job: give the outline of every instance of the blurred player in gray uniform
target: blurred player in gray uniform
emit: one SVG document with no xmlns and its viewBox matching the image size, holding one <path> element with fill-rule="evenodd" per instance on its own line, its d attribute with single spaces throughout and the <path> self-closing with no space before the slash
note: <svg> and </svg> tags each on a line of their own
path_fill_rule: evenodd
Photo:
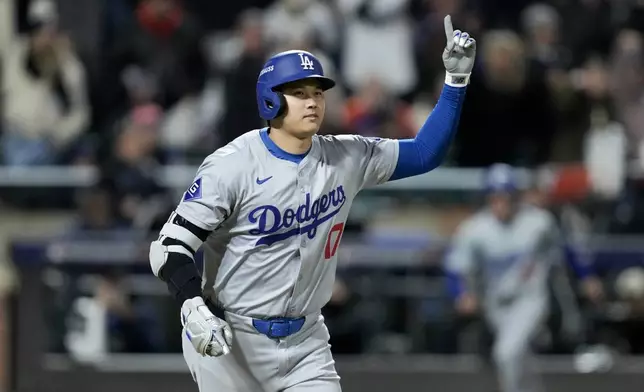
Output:
<svg viewBox="0 0 644 392">
<path fill-rule="evenodd" d="M 256 94 L 260 117 L 268 121 L 268 127 L 246 133 L 207 157 L 199 169 L 194 181 L 150 248 L 150 261 L 154 274 L 164 281 L 181 306 L 184 357 L 200 391 L 252 392 L 299 391 L 336 392 L 341 390 L 328 341 L 329 335 L 320 312 L 331 296 L 335 276 L 337 252 L 352 201 L 361 189 L 393 180 L 428 172 L 440 164 L 454 135 L 475 57 L 475 41 L 466 33 L 453 30 L 449 15 L 444 21 L 447 43 L 443 56 L 446 73 L 445 85 L 436 107 L 414 139 L 396 140 L 350 136 L 317 136 L 325 111 L 324 91 L 333 87 L 336 82 L 324 76 L 322 66 L 313 54 L 303 51 L 287 51 L 271 57 L 259 73 Z M 194 264 L 194 254 L 203 245 L 204 269 L 201 277 Z"/>
<path fill-rule="evenodd" d="M 499 382 L 503 392 L 533 392 L 542 390 L 540 379 L 530 368 L 532 340 L 542 327 L 548 315 L 550 295 L 548 279 L 552 268 L 564 260 L 573 264 L 577 272 L 584 277 L 590 277 L 588 266 L 581 264 L 568 253 L 553 215 L 545 209 L 518 202 L 521 196 L 517 187 L 517 172 L 505 163 L 491 166 L 485 176 L 485 187 L 487 191 L 487 206 L 461 224 L 455 236 L 452 249 L 448 254 L 445 265 L 450 291 L 455 298 L 457 310 L 461 313 L 471 315 L 479 310 L 477 291 L 482 290 L 481 311 L 485 320 L 491 327 L 495 335 L 493 355 L 499 375 Z"/>
</svg>

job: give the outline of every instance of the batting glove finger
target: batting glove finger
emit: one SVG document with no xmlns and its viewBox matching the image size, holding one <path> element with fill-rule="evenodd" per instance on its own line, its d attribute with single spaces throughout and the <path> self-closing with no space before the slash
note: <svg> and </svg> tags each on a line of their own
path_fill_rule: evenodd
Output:
<svg viewBox="0 0 644 392">
<path fill-rule="evenodd" d="M 460 39 L 458 45 L 460 48 L 464 48 L 464 46 L 467 41 L 470 37 L 468 33 L 467 32 L 463 32 L 462 34 L 461 32 Z"/>
<path fill-rule="evenodd" d="M 227 324 L 226 324 L 223 329 L 223 336 L 225 340 L 225 343 L 231 348 L 233 344 L 233 338 L 232 331 L 229 325 Z"/>
<path fill-rule="evenodd" d="M 451 16 L 447 15 L 444 20 L 444 24 L 446 37 L 446 45 L 442 57 L 446 71 L 446 78 L 445 83 L 451 86 L 458 87 L 465 87 L 469 82 L 469 78 L 473 68 L 476 54 L 476 41 L 471 37 L 469 33 L 453 29 Z"/>
<path fill-rule="evenodd" d="M 210 356 L 219 356 L 228 354 L 230 351 L 230 347 L 227 340 L 226 334 L 230 334 L 230 336 L 232 341 L 232 335 L 230 332 L 228 324 L 222 325 L 213 330 L 212 338 L 208 348 L 210 348 L 209 353 Z"/>
<path fill-rule="evenodd" d="M 204 355 L 214 357 L 218 357 L 229 353 L 229 349 L 225 342 L 223 342 L 223 337 L 219 334 L 217 337 L 218 333 L 213 331 L 213 335 L 205 351 Z"/>
<path fill-rule="evenodd" d="M 444 25 L 446 37 L 446 51 L 452 51 L 455 45 L 453 25 L 452 26 L 451 16 L 446 16 L 444 20 Z"/>
</svg>

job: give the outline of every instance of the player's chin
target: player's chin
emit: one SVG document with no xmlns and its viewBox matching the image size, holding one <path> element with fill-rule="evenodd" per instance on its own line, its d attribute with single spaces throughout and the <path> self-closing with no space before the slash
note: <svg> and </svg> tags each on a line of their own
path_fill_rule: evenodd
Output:
<svg viewBox="0 0 644 392">
<path fill-rule="evenodd" d="M 300 129 L 302 134 L 310 136 L 314 135 L 319 131 L 321 123 L 317 118 L 305 118 L 302 122 L 300 127 L 298 128 Z"/>
</svg>

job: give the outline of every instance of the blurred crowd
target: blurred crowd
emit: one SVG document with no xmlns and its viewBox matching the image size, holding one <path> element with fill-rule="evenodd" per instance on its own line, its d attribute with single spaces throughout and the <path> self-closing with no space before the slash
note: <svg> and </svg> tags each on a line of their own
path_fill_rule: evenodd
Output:
<svg viewBox="0 0 644 392">
<path fill-rule="evenodd" d="M 0 202 L 23 207 L 71 207 L 78 210 L 79 220 L 67 235 L 76 237 L 118 228 L 158 229 L 177 200 L 155 178 L 156 169 L 165 165 L 197 164 L 209 153 L 247 131 L 264 126 L 256 112 L 255 83 L 263 62 L 276 51 L 299 48 L 315 52 L 339 87 L 327 93 L 327 111 L 322 133 L 404 138 L 413 137 L 435 105 L 445 78 L 441 55 L 445 42 L 443 16 L 451 14 L 455 27 L 470 32 L 478 41 L 477 61 L 457 134 L 445 165 L 479 168 L 499 161 L 533 169 L 548 164 L 581 163 L 595 193 L 605 202 L 596 211 L 607 211 L 601 231 L 616 233 L 644 233 L 644 192 L 636 174 L 644 171 L 644 0 L 250 0 L 226 2 L 205 0 L 21 0 L 16 3 L 16 32 L 0 39 L 2 101 L 0 105 L 0 165 L 10 167 L 61 165 L 99 167 L 101 181 L 71 198 L 47 192 L 0 192 Z M 336 339 L 345 339 L 336 346 L 359 352 L 371 310 L 362 308 L 350 285 L 340 281 L 328 310 L 337 314 L 329 319 Z M 140 331 L 123 327 L 149 324 L 125 323 L 133 313 L 115 277 L 105 277 L 96 296 L 120 317 L 116 318 L 133 342 L 141 343 Z M 589 187 L 573 170 L 571 187 Z M 571 194 L 566 183 L 562 193 Z"/>
<path fill-rule="evenodd" d="M 122 221 L 131 225 L 142 200 L 159 199 L 164 193 L 151 174 L 159 165 L 191 163 L 250 129 L 264 126 L 256 113 L 254 90 L 258 70 L 270 54 L 290 48 L 309 49 L 321 58 L 329 75 L 339 81 L 339 87 L 329 92 L 323 133 L 345 133 L 398 138 L 412 137 L 430 112 L 440 92 L 444 76 L 441 55 L 445 40 L 441 18 L 450 13 L 457 27 L 470 32 L 479 42 L 479 55 L 458 131 L 447 165 L 478 167 L 500 161 L 532 168 L 550 162 L 586 162 L 608 194 L 615 191 L 614 179 L 624 177 L 626 162 L 638 162 L 644 149 L 643 62 L 644 2 L 635 0 L 485 0 L 249 0 L 221 6 L 207 0 L 88 0 L 79 5 L 70 0 L 26 0 L 17 2 L 17 31 L 1 49 L 3 64 L 0 163 L 7 166 L 61 165 L 98 165 L 104 176 L 93 195 L 107 193 Z"/>
</svg>

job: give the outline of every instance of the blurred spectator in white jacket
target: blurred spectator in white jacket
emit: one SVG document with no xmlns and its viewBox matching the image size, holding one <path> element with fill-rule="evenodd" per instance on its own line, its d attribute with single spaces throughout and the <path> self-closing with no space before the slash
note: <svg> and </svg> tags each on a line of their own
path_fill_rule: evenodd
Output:
<svg viewBox="0 0 644 392">
<path fill-rule="evenodd" d="M 33 3 L 29 11 L 30 30 L 27 37 L 15 40 L 4 57 L 2 87 L 3 109 L 2 162 L 7 165 L 24 165 L 55 164 L 84 130 L 88 126 L 89 114 L 84 67 L 76 55 L 69 39 L 58 30 L 56 11 L 52 2 L 46 1 L 38 1 Z"/>
<path fill-rule="evenodd" d="M 7 48 L 12 41 L 15 34 L 16 25 L 15 20 L 15 5 L 13 1 L 0 1 L 0 58 L 4 55 Z"/>
<path fill-rule="evenodd" d="M 413 29 L 409 16 L 409 0 L 337 0 L 338 6 L 345 18 L 345 44 L 343 48 L 341 69 L 347 86 L 355 92 L 374 79 L 378 80 L 386 90 L 398 96 L 405 96 L 413 90 L 417 83 L 418 76 L 414 58 L 414 51 L 412 35 Z"/>
<path fill-rule="evenodd" d="M 335 53 L 339 44 L 340 30 L 332 11 L 327 2 L 318 0 L 278 0 L 264 12 L 263 23 L 267 40 L 272 49 L 301 38 L 303 36 L 313 36 L 316 40 L 315 44 L 328 53 Z"/>
</svg>

